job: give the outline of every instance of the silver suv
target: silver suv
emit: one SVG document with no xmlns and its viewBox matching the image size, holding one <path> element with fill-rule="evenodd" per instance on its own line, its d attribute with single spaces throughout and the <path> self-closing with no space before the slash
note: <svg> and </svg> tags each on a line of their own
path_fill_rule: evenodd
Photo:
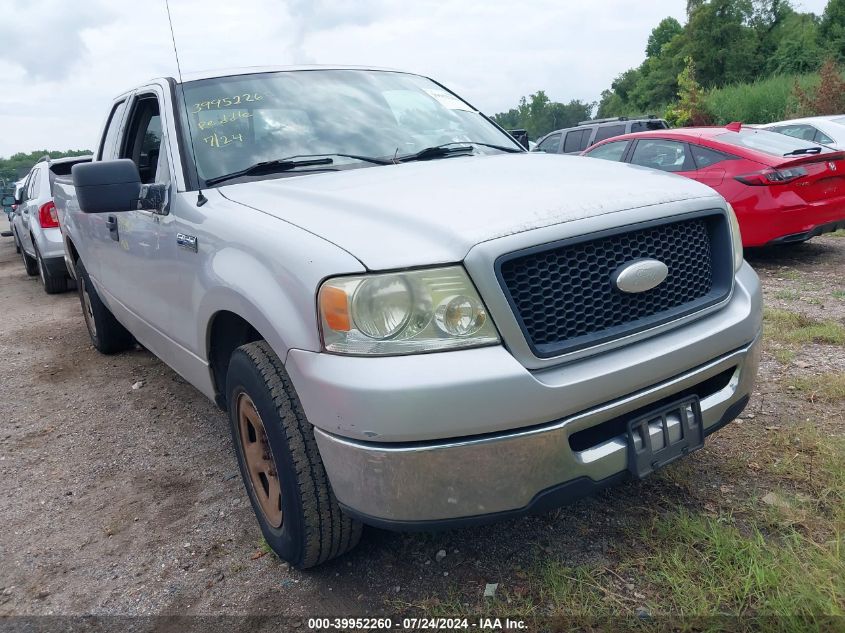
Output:
<svg viewBox="0 0 845 633">
<path fill-rule="evenodd" d="M 670 127 L 666 121 L 651 115 L 649 117 L 632 119 L 621 117 L 582 121 L 575 127 L 556 130 L 539 139 L 532 151 L 551 153 L 578 154 L 595 144 L 606 139 L 629 133 L 649 130 L 666 129 Z"/>
<path fill-rule="evenodd" d="M 90 161 L 92 156 L 51 159 L 45 156 L 32 168 L 20 190 L 16 192 L 16 206 L 12 221 L 12 227 L 17 249 L 21 254 L 27 273 L 31 276 L 39 275 L 42 285 L 47 293 L 51 294 L 66 291 L 69 276 L 64 259 L 64 250 L 57 212 L 53 197 L 54 180 L 57 176 L 70 174 L 73 165 Z"/>
<path fill-rule="evenodd" d="M 745 262 L 733 209 L 713 189 L 686 178 L 616 163 L 528 152 L 460 97 L 428 78 L 389 70 L 320 67 L 204 73 L 185 82 L 158 79 L 118 96 L 111 107 L 94 162 L 74 166 L 72 181 L 57 180 L 56 199 L 91 341 L 102 353 L 119 353 L 137 340 L 227 411 L 244 484 L 267 542 L 281 557 L 300 567 L 314 566 L 355 546 L 363 523 L 394 529 L 430 529 L 478 523 L 547 509 L 627 478 L 639 478 L 701 447 L 706 437 L 736 417 L 749 400 L 758 365 L 762 297 L 757 276 Z"/>
</svg>

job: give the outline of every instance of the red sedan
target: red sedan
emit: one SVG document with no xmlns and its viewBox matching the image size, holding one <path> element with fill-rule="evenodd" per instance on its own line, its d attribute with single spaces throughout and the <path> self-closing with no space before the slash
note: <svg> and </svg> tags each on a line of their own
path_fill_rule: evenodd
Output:
<svg viewBox="0 0 845 633">
<path fill-rule="evenodd" d="M 694 179 L 712 187 L 733 206 L 740 224 L 744 247 L 804 241 L 820 234 L 845 227 L 845 153 L 802 140 L 733 123 L 725 128 L 685 128 L 633 133 L 611 138 L 593 146 L 581 155 L 624 162 L 671 172 Z"/>
</svg>

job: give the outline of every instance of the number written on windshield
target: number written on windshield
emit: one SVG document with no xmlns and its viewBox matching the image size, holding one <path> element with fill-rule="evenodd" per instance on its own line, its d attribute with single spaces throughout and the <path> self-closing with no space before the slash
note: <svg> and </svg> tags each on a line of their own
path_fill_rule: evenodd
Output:
<svg viewBox="0 0 845 633">
<path fill-rule="evenodd" d="M 238 105 L 245 102 L 254 102 L 263 100 L 263 96 L 258 93 L 243 93 L 245 94 L 235 95 L 231 97 L 223 97 L 195 103 L 191 112 L 193 115 L 204 110 L 218 109 L 222 107 L 229 107 Z"/>
</svg>

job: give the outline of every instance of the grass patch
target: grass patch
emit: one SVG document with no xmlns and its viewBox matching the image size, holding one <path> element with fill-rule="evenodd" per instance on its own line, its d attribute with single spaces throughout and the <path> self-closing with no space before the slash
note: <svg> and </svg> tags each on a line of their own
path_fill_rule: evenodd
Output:
<svg viewBox="0 0 845 633">
<path fill-rule="evenodd" d="M 791 380 L 790 384 L 794 385 L 796 389 L 806 394 L 808 399 L 812 401 L 820 401 L 830 403 L 840 402 L 845 400 L 845 373 L 837 372 L 815 375 L 798 378 Z"/>
<path fill-rule="evenodd" d="M 742 615 L 774 615 L 787 617 L 802 616 L 845 615 L 845 561 L 842 556 L 843 538 L 841 532 L 829 543 L 812 543 L 794 529 L 776 538 L 765 535 L 755 526 L 744 531 L 728 517 L 713 518 L 693 515 L 684 509 L 667 518 L 657 520 L 643 534 L 644 541 L 659 544 L 641 562 L 644 577 L 663 590 L 651 606 L 656 611 L 697 615 L 715 615 L 726 612 Z"/>
<path fill-rule="evenodd" d="M 837 345 L 845 345 L 845 326 L 833 320 L 819 321 L 802 314 L 780 309 L 765 308 L 764 316 L 765 335 L 771 339 L 783 343 L 823 343 Z"/>
<path fill-rule="evenodd" d="M 798 292 L 794 290 L 782 290 L 775 292 L 773 296 L 777 299 L 789 301 L 794 301 L 800 299 L 800 296 Z"/>
<path fill-rule="evenodd" d="M 708 91 L 704 97 L 705 107 L 715 118 L 717 124 L 725 124 L 732 121 L 741 121 L 747 123 L 767 123 L 786 119 L 788 111 L 796 106 L 793 88 L 797 80 L 805 91 L 812 89 L 820 82 L 818 73 L 802 75 L 779 75 L 749 83 L 726 86 Z"/>
<path fill-rule="evenodd" d="M 790 365 L 795 359 L 797 355 L 796 351 L 787 347 L 780 347 L 771 351 L 772 354 L 778 362 L 784 365 Z"/>
<path fill-rule="evenodd" d="M 835 231 L 828 234 L 826 235 L 829 237 L 833 237 L 840 238 L 845 237 L 845 229 L 839 229 Z"/>
<path fill-rule="evenodd" d="M 654 617 L 665 615 L 716 619 L 704 621 L 704 630 L 743 630 L 743 621 L 717 618 L 729 615 L 771 619 L 763 629 L 788 631 L 827 630 L 829 616 L 845 617 L 845 437 L 827 437 L 810 425 L 772 433 L 770 443 L 758 457 L 764 471 L 789 488 L 741 501 L 732 498 L 729 511 L 699 513 L 683 508 L 663 513 L 646 524 L 630 529 L 632 543 L 623 549 L 631 554 L 611 570 L 586 566 L 574 569 L 548 563 L 539 573 L 543 585 L 542 600 L 562 615 L 575 612 L 587 615 L 615 613 L 629 616 L 643 604 Z M 761 624 L 749 621 L 748 628 L 756 630 Z"/>
<path fill-rule="evenodd" d="M 834 298 L 841 299 L 845 299 L 845 290 L 833 290 L 831 294 Z"/>
</svg>

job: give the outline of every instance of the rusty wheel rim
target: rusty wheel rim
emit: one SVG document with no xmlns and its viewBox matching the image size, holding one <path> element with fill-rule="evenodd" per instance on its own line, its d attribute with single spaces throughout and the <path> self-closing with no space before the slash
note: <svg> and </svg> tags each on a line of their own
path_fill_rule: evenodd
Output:
<svg viewBox="0 0 845 633">
<path fill-rule="evenodd" d="M 252 489 L 267 523 L 276 529 L 282 525 L 283 520 L 281 488 L 275 462 L 262 420 L 252 399 L 245 392 L 238 395 L 236 411 L 242 451 Z"/>
</svg>

